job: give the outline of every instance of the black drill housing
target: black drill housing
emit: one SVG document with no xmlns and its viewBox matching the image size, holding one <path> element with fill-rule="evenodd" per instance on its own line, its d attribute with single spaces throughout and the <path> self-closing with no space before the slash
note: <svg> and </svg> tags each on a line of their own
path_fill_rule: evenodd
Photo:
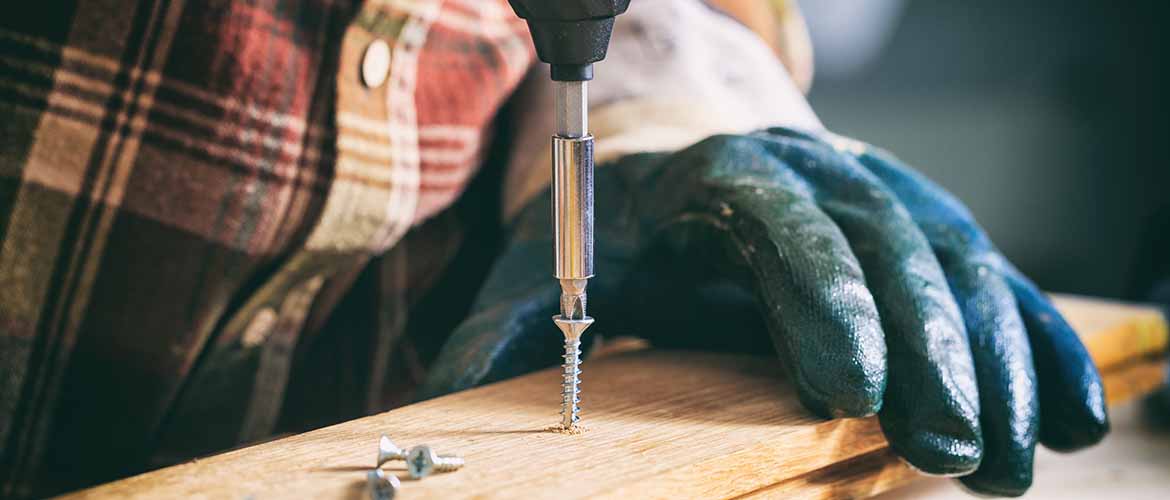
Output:
<svg viewBox="0 0 1170 500">
<path fill-rule="evenodd" d="M 508 0 L 516 14 L 527 21 L 539 58 L 550 65 L 552 79 L 559 81 L 583 81 L 592 79 L 592 64 L 605 58 L 613 27 L 614 17 L 626 11 L 630 0 Z"/>
</svg>

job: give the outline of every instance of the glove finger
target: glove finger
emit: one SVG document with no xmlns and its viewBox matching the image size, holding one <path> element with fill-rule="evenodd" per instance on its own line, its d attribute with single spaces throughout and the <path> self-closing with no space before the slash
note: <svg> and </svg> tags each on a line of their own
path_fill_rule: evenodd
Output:
<svg viewBox="0 0 1170 500">
<path fill-rule="evenodd" d="M 856 160 L 822 144 L 768 134 L 773 150 L 798 172 L 818 187 L 818 203 L 846 234 L 864 270 L 867 285 L 873 292 L 882 320 L 888 351 L 889 382 L 879 420 L 893 450 L 919 469 L 932 474 L 966 474 L 977 468 L 983 455 L 976 377 L 964 322 L 939 263 L 927 240 L 895 195 Z"/>
<path fill-rule="evenodd" d="M 1041 408 L 1040 442 L 1049 448 L 1058 451 L 1074 451 L 1097 443 L 1109 432 L 1109 423 L 1103 386 L 1098 370 L 1076 333 L 1044 293 L 1018 271 L 1008 264 L 1007 280 L 1015 292 L 1021 313 L 1028 331 L 1038 379 L 1038 390 Z"/>
<path fill-rule="evenodd" d="M 977 377 L 981 411 L 980 419 L 984 448 L 983 460 L 975 472 L 960 479 L 966 486 L 979 493 L 1018 497 L 1026 492 L 1032 483 L 1033 461 L 1039 426 L 1039 403 L 1036 392 L 1037 381 L 1025 327 L 1016 307 L 1015 298 L 1009 285 L 985 265 L 958 263 L 944 266 L 952 290 L 962 310 L 967 327 Z"/>
<path fill-rule="evenodd" d="M 643 336 L 658 348 L 753 354 L 767 353 L 775 350 L 757 295 L 720 269 L 701 269 L 709 260 L 673 255 L 668 251 L 651 248 L 645 255 L 655 257 L 645 259 L 635 266 L 630 278 L 621 288 L 619 295 L 623 297 L 622 326 L 626 330 L 613 333 L 653 333 Z"/>
<path fill-rule="evenodd" d="M 804 406 L 822 417 L 871 415 L 879 409 L 885 384 L 885 348 L 876 307 L 865 285 L 861 270 L 840 230 L 816 205 L 806 184 L 763 150 L 758 140 L 744 137 L 717 136 L 698 143 L 670 159 L 672 164 L 658 170 L 660 175 L 644 178 L 648 234 L 659 235 L 658 248 L 674 248 L 666 254 L 699 255 L 701 259 L 738 262 L 738 269 L 751 269 L 742 285 L 758 294 L 773 343 L 793 380 Z M 693 272 L 691 266 L 673 272 Z M 708 330 L 702 335 L 719 336 Z"/>
<path fill-rule="evenodd" d="M 1029 280 L 1000 255 L 963 205 L 931 181 L 907 168 L 894 169 L 895 160 L 871 148 L 847 146 L 864 153 L 860 154 L 862 161 L 877 173 L 889 179 L 887 183 L 899 196 L 914 215 L 922 228 L 959 228 L 969 247 L 986 249 L 988 264 L 1005 278 L 1013 291 L 1028 335 L 1037 381 L 1040 409 L 1040 442 L 1053 450 L 1071 451 L 1095 444 L 1108 432 L 1109 426 L 1102 384 L 1098 371 L 1078 337 L 1049 299 Z"/>
<path fill-rule="evenodd" d="M 975 364 L 980 401 L 984 456 L 978 470 L 960 479 L 966 486 L 980 493 L 1011 496 L 1022 495 L 1031 486 L 1034 452 L 1039 424 L 1039 405 L 1036 393 L 1037 383 L 1027 333 L 1011 288 L 997 271 L 998 254 L 964 209 L 944 191 L 907 169 L 898 167 L 891 159 L 863 154 L 858 159 L 902 200 L 930 242 L 946 274 L 950 288 L 963 314 Z"/>
</svg>

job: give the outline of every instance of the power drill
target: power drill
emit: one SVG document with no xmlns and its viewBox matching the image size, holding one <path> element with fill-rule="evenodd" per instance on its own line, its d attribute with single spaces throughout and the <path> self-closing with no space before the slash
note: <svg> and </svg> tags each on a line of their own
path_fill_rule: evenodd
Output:
<svg viewBox="0 0 1170 500">
<path fill-rule="evenodd" d="M 562 429 L 572 430 L 578 421 L 580 345 L 581 334 L 594 322 L 586 313 L 586 288 L 588 279 L 593 277 L 593 139 L 588 132 L 588 81 L 593 78 L 593 63 L 604 59 L 612 33 L 614 18 L 628 9 L 629 0 L 508 0 L 517 15 L 526 20 L 540 60 L 550 65 L 550 75 L 554 82 L 556 126 L 552 140 L 552 174 L 555 277 L 561 285 L 560 314 L 552 318 L 565 337 L 562 397 Z"/>
</svg>

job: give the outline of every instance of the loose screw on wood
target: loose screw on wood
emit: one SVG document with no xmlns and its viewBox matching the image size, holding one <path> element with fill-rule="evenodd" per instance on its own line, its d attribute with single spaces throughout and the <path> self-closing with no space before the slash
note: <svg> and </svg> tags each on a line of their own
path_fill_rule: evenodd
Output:
<svg viewBox="0 0 1170 500">
<path fill-rule="evenodd" d="M 386 435 L 382 435 L 379 442 L 379 449 L 377 458 L 376 467 L 380 467 L 385 463 L 392 460 L 406 460 L 406 452 L 395 445 Z"/>
<path fill-rule="evenodd" d="M 400 481 L 396 476 L 386 474 L 383 470 L 375 468 L 367 473 L 367 489 L 369 496 L 372 500 L 391 500 L 395 498 L 400 487 Z"/>
<path fill-rule="evenodd" d="M 382 435 L 379 442 L 379 449 L 376 464 L 379 468 L 387 462 L 394 460 L 408 460 L 408 451 L 398 447 L 386 435 Z M 436 456 L 440 459 L 447 460 L 461 459 L 455 455 L 443 454 Z"/>
<path fill-rule="evenodd" d="M 448 455 L 441 456 L 437 454 L 427 445 L 420 445 L 412 448 L 408 451 L 406 460 L 409 475 L 415 479 L 420 479 L 436 472 L 448 472 L 457 470 L 465 464 L 464 460 L 458 456 Z"/>
</svg>

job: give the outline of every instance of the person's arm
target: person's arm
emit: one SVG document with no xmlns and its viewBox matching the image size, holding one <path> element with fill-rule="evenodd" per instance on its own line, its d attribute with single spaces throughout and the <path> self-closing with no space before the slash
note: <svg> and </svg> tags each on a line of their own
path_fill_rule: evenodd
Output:
<svg viewBox="0 0 1170 500">
<path fill-rule="evenodd" d="M 1046 297 L 999 253 L 965 208 L 949 194 L 884 151 L 826 132 L 770 47 L 740 23 L 698 0 L 641 0 L 619 19 L 608 59 L 596 67 L 590 125 L 597 138 L 595 259 L 597 275 L 591 282 L 590 307 L 598 333 L 643 335 L 658 346 L 778 353 L 806 407 L 825 418 L 877 414 L 895 452 L 926 473 L 963 476 L 964 484 L 985 494 L 1020 495 L 1031 485 L 1033 449 L 1038 442 L 1063 451 L 1096 443 L 1108 428 L 1100 379 L 1083 346 Z M 541 151 L 549 129 L 537 101 L 531 120 L 520 125 L 521 137 L 508 183 L 513 235 L 466 322 L 453 333 L 429 377 L 426 394 L 435 395 L 505 378 L 553 363 L 558 358 L 560 338 L 547 329 L 559 290 L 548 274 L 551 265 L 547 151 Z M 548 94 L 539 81 L 529 82 L 533 100 Z"/>
<path fill-rule="evenodd" d="M 451 204 L 483 162 L 495 115 L 534 60 L 528 33 L 504 0 L 185 2 L 79 0 L 9 4 L 0 17 L 0 444 L 0 497 L 43 497 L 162 463 L 210 453 L 271 435 L 287 410 L 307 401 L 290 395 L 298 379 L 325 380 L 363 363 L 384 367 L 392 343 L 352 341 L 353 357 L 323 355 L 314 337 L 369 260 L 396 245 L 407 231 Z M 419 252 L 392 262 L 415 273 L 393 271 L 394 281 L 379 290 L 378 300 L 398 304 L 427 285 L 415 277 L 443 252 Z M 329 421 L 378 391 L 357 391 L 352 383 L 333 396 L 345 404 L 315 405 Z M 350 340 L 389 334 L 385 324 L 356 320 L 343 332 Z M 406 307 L 369 314 L 391 325 L 406 324 Z M 328 393 L 309 383 L 303 393 Z M 370 380 L 386 375 L 372 367 Z"/>
</svg>

